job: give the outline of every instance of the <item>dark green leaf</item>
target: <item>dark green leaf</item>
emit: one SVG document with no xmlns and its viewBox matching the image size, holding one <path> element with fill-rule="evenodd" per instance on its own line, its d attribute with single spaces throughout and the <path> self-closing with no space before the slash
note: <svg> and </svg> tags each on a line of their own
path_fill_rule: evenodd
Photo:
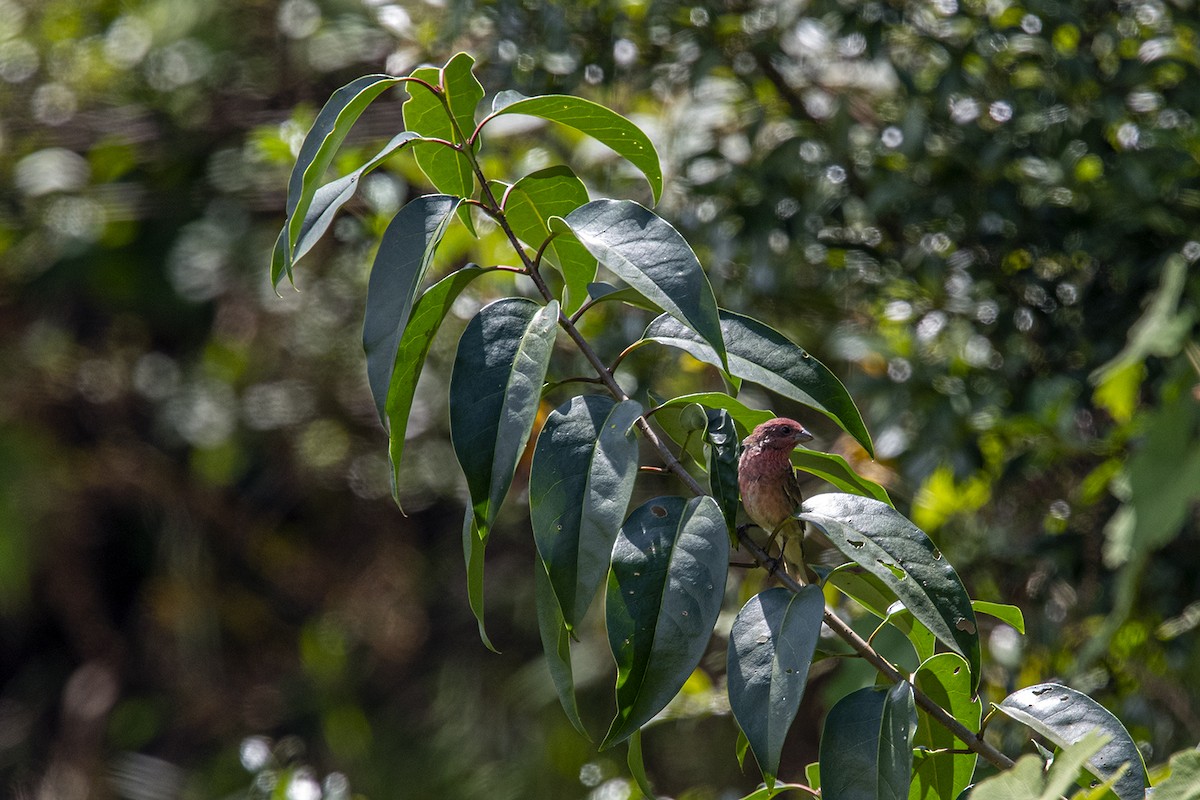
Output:
<svg viewBox="0 0 1200 800">
<path fill-rule="evenodd" d="M 711 497 L 703 496 L 688 500 L 678 497 L 656 497 L 634 510 L 623 526 L 613 550 L 606 600 L 606 618 L 610 645 L 618 667 L 616 695 L 618 712 L 602 745 L 602 749 L 624 740 L 658 713 L 679 691 L 702 658 L 721 607 L 728 565 L 729 544 L 720 510 Z"/>
<path fill-rule="evenodd" d="M 635 290 L 629 287 L 619 288 L 603 282 L 588 283 L 587 292 L 592 303 L 607 302 L 620 302 L 658 314 L 664 313 L 661 308 L 648 300 Z"/>
<path fill-rule="evenodd" d="M 971 667 L 973 689 L 979 680 L 980 648 L 975 614 L 961 579 L 925 534 L 896 510 L 879 501 L 850 494 L 828 493 L 805 500 L 797 517 L 818 527 L 842 553 L 879 578 L 938 639 L 964 657 Z"/>
<path fill-rule="evenodd" d="M 271 267 L 271 282 L 277 285 L 284 273 L 291 279 L 295 248 L 314 196 L 332 159 L 354 123 L 370 103 L 386 90 L 409 79 L 377 74 L 360 77 L 335 91 L 317 116 L 302 145 L 289 180 L 285 224 L 274 249 Z"/>
<path fill-rule="evenodd" d="M 903 680 L 889 688 L 869 687 L 854 692 L 840 699 L 829 712 L 820 745 L 820 768 L 822 800 L 902 800 L 908 796 L 912 766 L 911 737 L 916 724 L 912 687 Z"/>
<path fill-rule="evenodd" d="M 387 409 L 387 428 L 389 436 L 389 457 L 391 462 L 393 495 L 399 500 L 399 473 L 409 415 L 417 385 L 429 348 L 443 320 L 461 291 L 474 279 L 488 271 L 475 265 L 468 265 L 443 278 L 424 292 L 414 304 L 397 349 L 388 390 Z"/>
<path fill-rule="evenodd" d="M 559 305 L 553 301 L 543 308 L 524 298 L 506 298 L 485 306 L 468 324 L 460 340 L 450 382 L 450 422 L 452 443 L 468 484 L 477 527 L 484 542 L 509 487 L 518 461 L 528 441 L 538 408 L 540 394 L 554 341 Z"/>
<path fill-rule="evenodd" d="M 708 409 L 706 413 L 707 423 L 705 437 L 710 492 L 722 510 L 732 542 L 736 542 L 737 513 L 740 505 L 737 468 L 740 449 L 739 437 L 732 416 L 723 409 Z"/>
<path fill-rule="evenodd" d="M 579 712 L 575 691 L 570 649 L 570 634 L 567 628 L 544 565 L 539 559 L 535 559 L 534 569 L 535 577 L 535 597 L 540 637 L 551 677 L 561 704 L 570 722 L 584 738 L 589 738 Z"/>
<path fill-rule="evenodd" d="M 824 365 L 777 331 L 754 319 L 730 311 L 720 310 L 720 326 L 728 352 L 729 370 L 733 376 L 753 382 L 826 415 L 851 435 L 873 456 L 873 446 L 860 414 L 842 383 Z M 650 323 L 643 337 L 686 351 L 698 360 L 722 368 L 722 360 L 705 341 L 672 317 L 663 315 Z"/>
<path fill-rule="evenodd" d="M 302 221 L 290 261 L 293 266 L 312 248 L 329 227 L 340 208 L 353 197 L 362 178 L 405 145 L 417 138 L 417 134 L 406 130 L 396 136 L 366 163 L 348 174 L 322 186 L 316 190 Z"/>
<path fill-rule="evenodd" d="M 662 308 L 686 330 L 695 335 L 714 352 L 720 366 L 724 369 L 725 349 L 715 298 L 707 277 L 695 255 L 684 239 L 669 223 L 635 202 L 603 199 L 590 202 L 574 210 L 563 219 L 580 243 L 606 267 L 652 302 Z"/>
<path fill-rule="evenodd" d="M 957 653 L 941 653 L 924 661 L 913 676 L 914 685 L 971 731 L 978 730 L 981 722 L 982 702 L 973 696 L 969 666 Z M 909 800 L 937 800 L 955 797 L 970 784 L 978 756 L 972 752 L 926 752 L 918 750 L 914 757 L 914 771 Z M 965 750 L 967 743 L 958 740 L 949 730 L 934 721 L 922 710 L 918 710 L 918 722 L 913 745 L 930 750 Z"/>
<path fill-rule="evenodd" d="M 503 209 L 516 236 L 533 248 L 538 248 L 551 236 L 550 221 L 551 217 L 563 217 L 589 201 L 587 189 L 568 167 L 555 166 L 532 173 L 519 180 L 508 190 Z M 573 313 L 586 301 L 588 282 L 595 280 L 596 260 L 573 235 L 560 234 L 548 245 L 547 254 L 561 269 L 567 288 L 563 305 L 567 313 Z"/>
<path fill-rule="evenodd" d="M 512 90 L 498 93 L 493 102 L 493 117 L 503 114 L 523 114 L 537 117 L 571 127 L 603 143 L 643 172 L 650 184 L 655 202 L 659 201 L 663 186 L 661 169 L 657 153 L 648 136 L 629 120 L 602 105 L 577 97 L 566 95 L 549 95 L 537 97 L 525 97 Z"/>
<path fill-rule="evenodd" d="M 539 435 L 532 461 L 529 486 L 530 512 L 535 541 L 546 568 L 568 629 L 578 625 L 607 573 L 613 545 L 626 513 L 638 467 L 638 443 L 632 427 L 643 408 L 631 399 L 618 404 L 604 395 L 577 396 L 550 414 Z"/>
<path fill-rule="evenodd" d="M 1016 691 L 1005 698 L 996 708 L 1064 748 L 1078 742 L 1088 733 L 1097 730 L 1108 737 L 1108 742 L 1086 763 L 1089 770 L 1103 781 L 1127 763 L 1128 769 L 1113 788 L 1120 800 L 1140 800 L 1148 783 L 1145 766 L 1140 753 L 1127 730 L 1113 714 L 1088 696 L 1068 687 L 1052 683 L 1044 683 Z"/>
<path fill-rule="evenodd" d="M 734 716 L 747 738 L 769 787 L 778 773 L 782 748 L 803 696 L 813 653 L 820 635 L 824 610 L 824 598 L 819 587 L 810 584 L 796 593 L 781 587 L 765 590 L 754 597 L 742 608 L 734 622 L 730 634 L 727 669 L 729 699 Z"/>
<path fill-rule="evenodd" d="M 459 202 L 459 198 L 443 195 L 427 195 L 413 200 L 400 209 L 385 231 L 372 268 L 367 291 L 363 336 L 369 383 L 381 421 L 386 427 L 388 394 L 400 344 L 419 285 L 431 262 Z"/>
</svg>

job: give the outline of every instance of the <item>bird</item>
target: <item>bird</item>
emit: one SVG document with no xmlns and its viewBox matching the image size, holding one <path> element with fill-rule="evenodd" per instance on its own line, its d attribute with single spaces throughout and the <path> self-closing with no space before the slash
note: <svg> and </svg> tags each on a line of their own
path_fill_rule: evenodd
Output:
<svg viewBox="0 0 1200 800">
<path fill-rule="evenodd" d="M 738 486 L 745 512 L 752 522 L 770 535 L 767 545 L 768 552 L 776 536 L 782 535 L 785 539 L 780 553 L 790 540 L 802 545 L 804 529 L 802 523 L 792 516 L 803 500 L 799 484 L 789 454 L 799 445 L 815 438 L 798 422 L 790 418 L 776 417 L 758 425 L 742 443 L 743 447 L 738 463 Z M 800 566 L 803 572 L 803 552 L 801 548 Z"/>
</svg>

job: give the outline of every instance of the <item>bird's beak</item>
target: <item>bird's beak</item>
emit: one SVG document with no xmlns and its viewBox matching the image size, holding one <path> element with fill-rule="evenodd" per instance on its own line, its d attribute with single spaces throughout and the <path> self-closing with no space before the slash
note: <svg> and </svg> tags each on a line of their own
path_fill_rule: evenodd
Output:
<svg viewBox="0 0 1200 800">
<path fill-rule="evenodd" d="M 796 440 L 798 444 L 806 443 L 812 441 L 815 437 L 803 427 L 796 435 Z"/>
</svg>

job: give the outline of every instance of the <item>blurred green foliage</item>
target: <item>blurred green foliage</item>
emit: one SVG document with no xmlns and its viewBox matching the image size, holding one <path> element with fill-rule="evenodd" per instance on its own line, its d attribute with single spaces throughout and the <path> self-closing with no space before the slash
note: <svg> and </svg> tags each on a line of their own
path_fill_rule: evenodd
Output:
<svg viewBox="0 0 1200 800">
<path fill-rule="evenodd" d="M 581 740 L 562 716 L 540 662 L 527 575 L 533 554 L 521 508 L 503 515 L 488 558 L 492 635 L 504 655 L 483 652 L 461 588 L 460 483 L 445 437 L 445 389 L 456 331 L 437 339 L 410 425 L 402 517 L 390 501 L 386 447 L 365 382 L 359 332 L 369 253 L 392 212 L 422 188 L 419 171 L 403 156 L 371 176 L 326 243 L 301 264 L 298 292 L 273 293 L 265 275 L 293 152 L 323 99 L 349 78 L 472 52 L 486 86 L 593 96 L 653 131 L 669 175 L 661 209 L 699 251 L 722 305 L 769 320 L 838 371 L 863 409 L 880 457 L 871 463 L 848 441 L 806 419 L 825 445 L 877 481 L 939 542 L 977 597 L 1021 605 L 1029 634 L 989 630 L 985 697 L 1060 676 L 1117 712 L 1154 763 L 1200 738 L 1200 600 L 1196 505 L 1200 489 L 1200 353 L 1195 346 L 1200 277 L 1200 23 L 1192 0 L 1126 2 L 594 2 L 383 3 L 346 0 L 0 0 L 0 601 L 0 780 L 10 796 L 241 796 L 293 786 L 295 796 L 618 797 L 634 791 L 618 761 Z M 725 770 L 735 731 L 701 674 L 644 742 L 657 785 L 682 797 L 713 797 L 750 779 Z M 492 143 L 524 171 L 567 159 L 602 191 L 647 200 L 645 186 L 600 147 L 515 127 Z M 334 168 L 342 170 L 400 129 L 400 97 L 367 113 Z M 822 703 L 814 690 L 784 758 L 785 772 L 812 760 Z M 676 388 L 658 350 L 626 359 L 627 380 L 661 396 Z M 641 321 L 595 313 L 584 332 L 600 345 L 631 339 Z M 455 226 L 441 251 L 484 261 L 502 251 L 484 226 L 481 245 Z M 838 673 L 812 679 L 831 702 L 850 682 Z M 593 682 L 581 701 L 607 709 L 612 689 Z M 716 378 L 684 359 L 679 374 Z"/>
</svg>

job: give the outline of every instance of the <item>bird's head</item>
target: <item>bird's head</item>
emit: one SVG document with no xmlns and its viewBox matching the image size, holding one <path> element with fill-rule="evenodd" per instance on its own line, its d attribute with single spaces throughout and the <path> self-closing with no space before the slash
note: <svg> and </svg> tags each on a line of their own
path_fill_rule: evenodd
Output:
<svg viewBox="0 0 1200 800">
<path fill-rule="evenodd" d="M 799 444 L 811 441 L 814 437 L 797 421 L 787 418 L 778 417 L 767 421 L 757 426 L 750 435 L 743 442 L 744 446 L 772 450 L 777 450 L 789 452 Z"/>
</svg>

